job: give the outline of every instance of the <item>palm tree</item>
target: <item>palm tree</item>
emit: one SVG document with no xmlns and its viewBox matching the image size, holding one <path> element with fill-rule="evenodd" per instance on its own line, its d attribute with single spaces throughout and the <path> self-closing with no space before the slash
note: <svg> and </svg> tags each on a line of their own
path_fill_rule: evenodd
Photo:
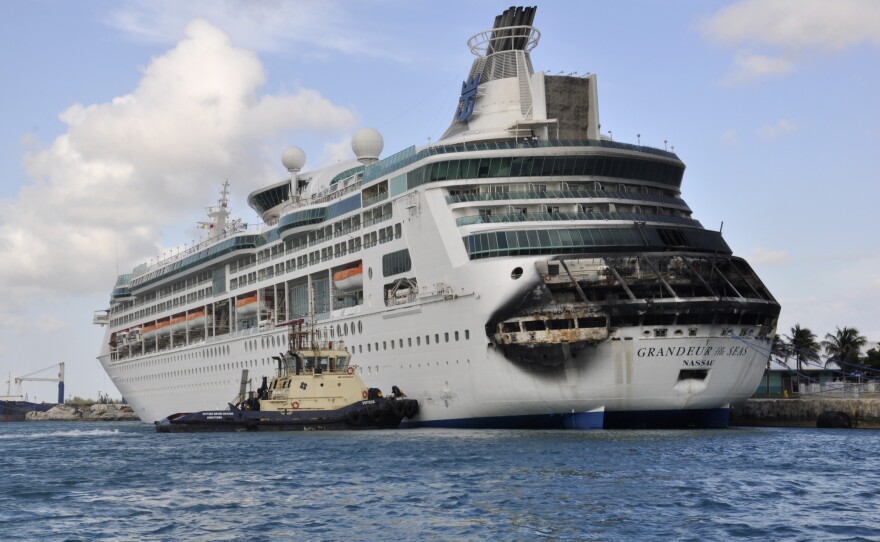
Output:
<svg viewBox="0 0 880 542">
<path fill-rule="evenodd" d="M 841 329 L 838 327 L 835 334 L 827 334 L 822 344 L 827 355 L 841 361 L 852 364 L 858 364 L 862 348 L 867 344 L 867 338 L 861 335 L 857 329 L 845 327 Z M 829 358 L 828 362 L 833 361 Z"/>
<path fill-rule="evenodd" d="M 790 329 L 791 334 L 786 337 L 787 341 L 786 345 L 788 350 L 795 358 L 797 365 L 797 370 L 799 374 L 802 372 L 802 364 L 804 361 L 817 360 L 819 356 L 820 345 L 817 341 L 817 337 L 809 328 L 801 327 L 799 323 Z"/>
</svg>

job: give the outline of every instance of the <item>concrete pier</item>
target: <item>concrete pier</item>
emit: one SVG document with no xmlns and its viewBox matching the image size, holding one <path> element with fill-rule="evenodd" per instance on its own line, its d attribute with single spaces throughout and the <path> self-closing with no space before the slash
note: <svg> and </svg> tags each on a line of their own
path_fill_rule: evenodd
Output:
<svg viewBox="0 0 880 542">
<path fill-rule="evenodd" d="M 817 420 L 823 412 L 841 412 L 851 419 L 853 428 L 880 428 L 880 398 L 789 398 L 785 399 L 749 399 L 744 403 L 731 407 L 729 425 L 734 426 L 785 427 L 817 427 Z"/>
</svg>

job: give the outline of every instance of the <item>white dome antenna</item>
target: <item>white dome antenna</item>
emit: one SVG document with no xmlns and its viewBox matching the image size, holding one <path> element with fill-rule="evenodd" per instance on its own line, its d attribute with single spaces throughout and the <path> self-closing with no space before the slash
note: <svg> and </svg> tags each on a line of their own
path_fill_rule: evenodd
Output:
<svg viewBox="0 0 880 542">
<path fill-rule="evenodd" d="M 283 151 L 282 158 L 282 163 L 286 169 L 290 172 L 290 192 L 291 198 L 301 193 L 307 182 L 299 182 L 297 178 L 297 174 L 304 166 L 306 162 L 306 156 L 304 151 L 300 147 L 292 146 Z"/>
<path fill-rule="evenodd" d="M 377 130 L 370 128 L 363 128 L 354 134 L 351 144 L 352 149 L 359 162 L 366 164 L 371 164 L 377 162 L 384 147 L 384 141 L 381 135 Z"/>
</svg>

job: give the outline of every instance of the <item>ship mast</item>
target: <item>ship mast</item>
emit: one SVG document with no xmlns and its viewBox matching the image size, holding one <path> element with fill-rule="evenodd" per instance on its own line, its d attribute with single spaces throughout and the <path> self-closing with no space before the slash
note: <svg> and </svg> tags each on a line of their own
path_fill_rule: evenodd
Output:
<svg viewBox="0 0 880 542">
<path fill-rule="evenodd" d="M 221 235 L 226 230 L 228 217 L 230 216 L 230 212 L 228 208 L 229 182 L 225 180 L 221 191 L 217 206 L 207 208 L 206 214 L 212 220 L 209 222 L 197 222 L 201 227 L 209 229 L 208 239 Z"/>
</svg>

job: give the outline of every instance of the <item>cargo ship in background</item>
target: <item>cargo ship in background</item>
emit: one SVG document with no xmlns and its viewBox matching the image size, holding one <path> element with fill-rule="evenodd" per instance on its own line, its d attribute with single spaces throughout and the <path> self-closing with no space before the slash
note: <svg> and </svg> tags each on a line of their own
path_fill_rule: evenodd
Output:
<svg viewBox="0 0 880 542">
<path fill-rule="evenodd" d="M 210 209 L 210 236 L 185 252 L 117 277 L 108 309 L 97 312 L 93 321 L 107 327 L 98 360 L 142 421 L 153 422 L 173 413 L 223 408 L 236 393 L 243 368 L 256 378 L 273 376 L 274 357 L 288 350 L 286 322 L 313 314 L 319 335 L 351 353 L 353 367 L 369 387 L 397 385 L 420 404 L 419 414 L 405 425 L 456 427 L 714 427 L 727 425 L 729 405 L 754 394 L 769 354 L 747 347 L 742 337 L 769 346 L 781 308 L 745 260 L 734 255 L 719 231 L 704 229 L 680 194 L 685 165 L 674 152 L 611 140 L 600 133 L 597 76 L 556 76 L 534 71 L 530 54 L 542 37 L 533 24 L 536 8 L 510 8 L 497 17 L 492 29 L 471 36 L 468 46 L 475 57 L 448 129 L 440 139 L 381 158 L 383 138 L 369 127 L 354 134 L 352 160 L 307 171 L 305 153 L 295 146 L 283 151 L 282 162 L 289 174 L 248 195 L 248 203 L 265 222 L 254 229 L 229 217 L 227 184 L 216 207 Z"/>
<path fill-rule="evenodd" d="M 0 422 L 19 421 L 25 421 L 28 412 L 46 412 L 58 404 L 64 404 L 64 376 L 65 366 L 63 362 L 13 379 L 10 373 L 7 382 L 7 392 L 5 396 L 0 396 Z M 27 396 L 22 395 L 22 384 L 27 381 L 58 382 L 58 403 L 38 403 L 29 401 Z M 56 367 L 58 368 L 57 377 L 34 376 Z M 13 395 L 12 390 L 13 381 L 16 387 L 17 394 Z"/>
</svg>

